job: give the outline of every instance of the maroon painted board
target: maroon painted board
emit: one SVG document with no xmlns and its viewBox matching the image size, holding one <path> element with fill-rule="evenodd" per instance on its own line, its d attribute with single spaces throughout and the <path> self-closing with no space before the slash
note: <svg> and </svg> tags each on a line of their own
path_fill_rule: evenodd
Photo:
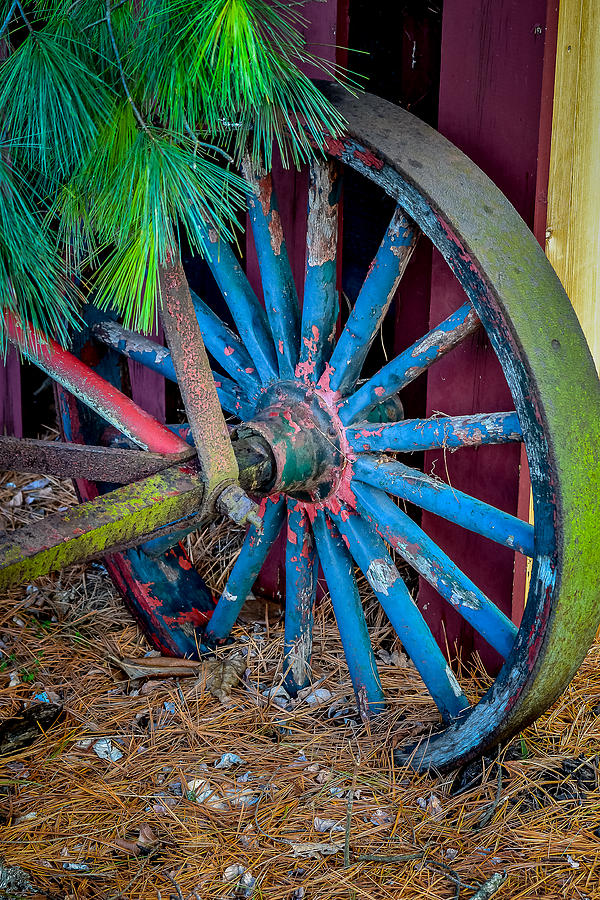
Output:
<svg viewBox="0 0 600 900">
<path fill-rule="evenodd" d="M 539 127 L 538 154 L 533 233 L 540 244 L 545 250 L 546 242 L 547 209 L 552 130 L 552 121 L 559 7 L 558 0 L 548 0 L 546 22 L 544 33 L 545 46 L 542 79 L 542 90 Z M 513 587 L 513 613 L 522 611 L 524 607 L 527 587 L 527 569 L 526 560 L 518 554 L 515 560 Z M 518 516 L 523 519 L 528 518 L 530 507 L 530 484 L 529 473 L 524 446 L 521 451 L 519 482 Z"/>
<path fill-rule="evenodd" d="M 500 3 L 489 0 L 448 0 L 444 3 L 438 129 L 479 165 L 508 197 L 529 225 L 534 224 L 539 128 L 541 112 L 547 0 L 504 0 Z M 478 333 L 429 371 L 427 402 L 428 415 L 440 411 L 450 415 L 473 412 L 491 412 L 514 407 L 499 364 L 484 335 Z M 465 449 L 453 454 L 426 453 L 425 471 L 432 471 L 458 488 L 515 515 L 518 507 L 520 447 L 513 446 Z M 425 512 L 422 519 L 425 529 L 482 590 L 509 615 L 513 613 L 513 553 Z M 421 582 L 418 601 L 441 643 L 462 644 L 464 654 L 471 648 L 462 620 L 442 602 L 430 586 Z M 435 325 L 464 301 L 464 295 L 439 255 L 434 253 L 432 270 L 430 324 Z M 500 660 L 485 643 L 476 639 L 473 645 L 492 669 Z"/>
<path fill-rule="evenodd" d="M 21 378 L 19 357 L 16 351 L 10 346 L 5 362 L 0 359 L 0 434 L 5 434 L 10 436 L 23 437 L 22 409 L 21 402 Z"/>
<path fill-rule="evenodd" d="M 165 381 L 163 376 L 152 371 L 140 363 L 128 359 L 128 365 L 131 388 L 131 394 L 133 401 L 161 422 L 165 423 Z M 164 344 L 162 328 L 159 324 L 154 329 L 152 333 L 148 336 L 162 344 Z"/>
</svg>

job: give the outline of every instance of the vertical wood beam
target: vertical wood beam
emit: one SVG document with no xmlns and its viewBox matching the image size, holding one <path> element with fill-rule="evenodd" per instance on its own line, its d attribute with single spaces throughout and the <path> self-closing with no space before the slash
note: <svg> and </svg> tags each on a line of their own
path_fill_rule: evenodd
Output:
<svg viewBox="0 0 600 900">
<path fill-rule="evenodd" d="M 596 0 L 561 0 L 559 14 L 548 202 L 546 253 L 557 272 L 573 304 L 591 349 L 596 365 L 600 370 L 600 44 L 600 6 Z"/>
<path fill-rule="evenodd" d="M 14 347 L 8 347 L 6 361 L 0 360 L 0 434 L 5 434 L 10 436 L 23 437 L 22 407 L 21 402 L 21 369 L 19 357 Z"/>
<path fill-rule="evenodd" d="M 159 421 L 164 423 L 166 419 L 165 382 L 164 377 L 138 362 L 129 359 L 128 363 L 132 400 Z M 162 345 L 164 343 L 162 326 L 158 323 L 148 336 Z"/>
</svg>

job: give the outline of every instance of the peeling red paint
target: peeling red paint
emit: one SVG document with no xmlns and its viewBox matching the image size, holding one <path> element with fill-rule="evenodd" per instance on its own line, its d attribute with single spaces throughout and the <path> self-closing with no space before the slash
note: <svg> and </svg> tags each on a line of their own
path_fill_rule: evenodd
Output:
<svg viewBox="0 0 600 900">
<path fill-rule="evenodd" d="M 458 250 L 459 257 L 468 264 L 469 269 L 475 274 L 479 275 L 478 269 L 469 253 L 460 240 L 447 223 L 443 220 L 439 214 L 434 211 L 434 213 L 443 231 L 456 247 Z"/>
<path fill-rule="evenodd" d="M 5 312 L 6 326 L 10 339 L 22 349 L 36 364 L 78 398 L 98 411 L 106 420 L 145 449 L 166 453 L 177 453 L 187 449 L 187 444 L 138 406 L 129 398 L 72 354 L 65 350 L 55 341 L 42 335 L 28 324 L 22 325 L 12 313 Z"/>
<path fill-rule="evenodd" d="M 186 624 L 201 628 L 209 622 L 212 614 L 210 611 L 201 611 L 196 609 L 192 609 L 181 612 L 176 616 L 163 616 L 163 619 L 166 624 L 175 627 Z"/>
<path fill-rule="evenodd" d="M 354 150 L 353 156 L 370 168 L 373 168 L 380 171 L 384 168 L 384 161 L 382 160 L 369 150 L 359 150 L 358 148 Z"/>
</svg>

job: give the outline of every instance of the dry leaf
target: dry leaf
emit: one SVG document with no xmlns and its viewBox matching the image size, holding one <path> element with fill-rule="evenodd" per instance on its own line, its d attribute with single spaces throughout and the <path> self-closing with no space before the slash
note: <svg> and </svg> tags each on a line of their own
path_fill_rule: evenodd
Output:
<svg viewBox="0 0 600 900">
<path fill-rule="evenodd" d="M 134 856 L 139 856 L 142 852 L 142 848 L 134 841 L 117 838 L 114 842 L 115 846 L 127 853 Z"/>
<path fill-rule="evenodd" d="M 136 843 L 144 847 L 149 847 L 155 844 L 158 840 L 154 831 L 150 825 L 143 823 L 139 829 L 139 836 Z"/>
<path fill-rule="evenodd" d="M 222 704 L 229 700 L 231 691 L 245 670 L 247 662 L 241 657 L 226 659 L 211 659 L 199 661 L 158 656 L 139 658 L 120 658 L 110 655 L 109 661 L 120 668 L 130 679 L 145 678 L 176 678 L 205 675 L 206 679 L 206 687 Z M 140 691 L 146 694 L 149 689 L 144 690 L 145 685 Z"/>
<path fill-rule="evenodd" d="M 227 703 L 230 699 L 231 691 L 235 686 L 246 669 L 246 663 L 245 659 L 238 657 L 224 660 L 219 659 L 209 660 L 206 663 L 206 686 L 210 693 L 218 699 L 221 703 Z"/>
<path fill-rule="evenodd" d="M 135 840 L 117 839 L 113 842 L 118 848 L 123 850 L 129 854 L 135 856 L 139 856 L 148 852 L 150 848 L 154 846 L 158 840 L 154 831 L 148 824 L 142 824 L 139 829 L 139 837 Z"/>
</svg>

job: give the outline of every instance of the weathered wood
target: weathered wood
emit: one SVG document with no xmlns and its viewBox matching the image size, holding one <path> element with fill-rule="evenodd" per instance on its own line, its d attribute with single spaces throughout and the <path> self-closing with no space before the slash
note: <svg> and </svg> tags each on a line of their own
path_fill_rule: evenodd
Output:
<svg viewBox="0 0 600 900">
<path fill-rule="evenodd" d="M 64 514 L 56 514 L 0 537 L 0 587 L 32 579 L 76 562 L 82 562 L 140 544 L 148 539 L 196 528 L 201 523 L 205 483 L 198 461 L 191 460 L 183 466 L 177 465 L 130 485 L 125 486 L 74 507 Z M 258 489 L 271 483 L 274 471 L 274 462 L 268 448 L 259 436 L 251 436 L 235 443 L 236 458 L 240 467 L 240 484 L 246 490 Z"/>
<path fill-rule="evenodd" d="M 0 539 L 0 584 L 2 588 L 60 569 L 69 564 L 83 561 L 135 545 L 146 538 L 170 533 L 195 519 L 201 507 L 204 494 L 204 483 L 199 468 L 188 464 L 185 468 L 177 466 L 136 483 L 119 488 L 110 493 L 74 507 L 66 513 L 53 515 L 6 535 Z"/>
<path fill-rule="evenodd" d="M 24 710 L 19 714 L 4 720 L 0 726 L 0 755 L 16 753 L 31 745 L 51 727 L 61 714 L 63 708 L 61 704 L 41 702 L 33 705 Z"/>
<path fill-rule="evenodd" d="M 198 455 L 201 461 L 207 487 L 207 499 L 222 490 L 224 486 L 238 480 L 238 468 L 214 382 L 210 365 L 194 309 L 182 263 L 178 260 L 160 270 L 160 278 L 162 299 L 161 318 Z"/>
<path fill-rule="evenodd" d="M 83 445 L 63 442 L 28 439 L 0 436 L 0 471 L 24 472 L 63 477 L 82 478 L 92 481 L 102 481 L 117 484 L 126 484 L 149 476 L 173 465 L 195 457 L 197 452 L 192 448 L 179 454 L 164 454 L 144 451 Z"/>
</svg>

